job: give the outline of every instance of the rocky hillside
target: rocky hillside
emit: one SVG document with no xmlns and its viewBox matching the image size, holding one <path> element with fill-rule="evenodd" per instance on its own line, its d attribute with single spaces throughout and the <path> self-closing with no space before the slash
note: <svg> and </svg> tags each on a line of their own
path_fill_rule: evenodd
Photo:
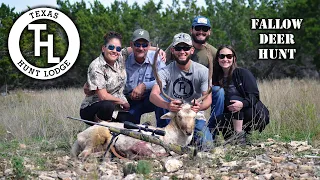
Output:
<svg viewBox="0 0 320 180">
<path fill-rule="evenodd" d="M 101 158 L 103 153 L 98 153 L 94 154 L 85 160 L 80 160 L 71 158 L 68 152 L 62 150 L 58 147 L 50 147 L 50 144 L 46 144 L 46 149 L 43 147 L 34 147 L 22 144 L 18 144 L 15 151 L 0 152 L 0 179 L 36 179 L 49 180 L 60 179 L 64 180 L 79 179 L 108 179 L 112 180 L 117 179 L 159 179 L 163 180 L 176 179 L 221 179 L 225 180 L 230 179 L 320 179 L 320 150 L 307 144 L 307 142 L 293 141 L 289 143 L 279 142 L 269 138 L 265 143 L 256 143 L 250 146 L 243 147 L 235 146 L 218 147 L 209 152 L 199 152 L 196 157 L 191 157 L 187 155 L 177 156 L 172 156 L 159 159 L 153 159 L 134 161 L 129 161 L 117 159 Z M 315 144 L 317 148 L 320 144 Z"/>
</svg>

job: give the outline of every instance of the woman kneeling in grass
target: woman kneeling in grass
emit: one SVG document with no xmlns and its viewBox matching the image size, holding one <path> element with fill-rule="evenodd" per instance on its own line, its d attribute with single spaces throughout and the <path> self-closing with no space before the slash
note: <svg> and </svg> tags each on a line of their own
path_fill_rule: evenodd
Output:
<svg viewBox="0 0 320 180">
<path fill-rule="evenodd" d="M 225 92 L 224 113 L 217 117 L 211 117 L 209 121 L 209 128 L 214 129 L 218 128 L 222 132 L 225 139 L 229 139 L 232 135 L 236 135 L 236 143 L 241 144 L 247 144 L 246 135 L 253 130 L 258 130 L 261 132 L 269 122 L 269 113 L 267 109 L 260 100 L 259 96 L 259 92 L 255 77 L 253 75 L 249 70 L 237 67 L 236 61 L 237 57 L 235 50 L 230 45 L 223 45 L 218 48 L 217 54 L 214 63 L 213 85 L 222 87 Z"/>
</svg>

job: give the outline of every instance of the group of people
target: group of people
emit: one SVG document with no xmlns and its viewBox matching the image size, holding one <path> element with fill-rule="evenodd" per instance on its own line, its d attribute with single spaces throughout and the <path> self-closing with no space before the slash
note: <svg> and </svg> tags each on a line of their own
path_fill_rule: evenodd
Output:
<svg viewBox="0 0 320 180">
<path fill-rule="evenodd" d="M 80 118 L 96 122 L 105 121 L 113 121 L 118 122 L 129 121 L 139 124 L 143 113 L 155 112 L 157 127 L 165 127 L 171 119 L 160 119 L 161 116 L 169 111 L 176 112 L 181 108 L 181 99 L 193 105 L 191 109 L 197 113 L 195 128 L 195 142 L 199 145 L 206 144 L 213 141 L 217 132 L 222 132 L 224 137 L 228 138 L 236 134 L 244 134 L 238 143 L 246 143 L 246 135 L 253 130 L 263 130 L 268 121 L 268 111 L 259 99 L 259 92 L 255 78 L 249 70 L 237 67 L 237 56 L 235 51 L 230 45 L 223 45 L 217 49 L 207 43 L 211 33 L 211 24 L 209 19 L 201 15 L 193 19 L 190 31 L 191 36 L 186 33 L 179 33 L 174 36 L 171 44 L 166 50 L 161 52 L 156 62 L 157 69 L 162 85 L 163 91 L 175 100 L 168 100 L 161 93 L 160 86 L 156 83 L 152 68 L 156 47 L 152 47 L 148 31 L 141 29 L 134 30 L 129 47 L 122 48 L 122 36 L 116 32 L 109 32 L 104 37 L 104 42 L 99 57 L 92 61 L 88 69 L 87 78 L 84 88 L 86 96 L 81 105 L 80 112 Z M 212 88 L 212 93 L 204 98 L 201 103 L 192 101 L 207 94 L 208 88 Z M 210 59 L 213 60 L 213 76 L 209 77 L 208 68 Z M 206 120 L 204 113 L 211 105 L 211 114 L 210 119 Z M 212 78 L 212 84 L 208 84 L 208 78 Z"/>
</svg>

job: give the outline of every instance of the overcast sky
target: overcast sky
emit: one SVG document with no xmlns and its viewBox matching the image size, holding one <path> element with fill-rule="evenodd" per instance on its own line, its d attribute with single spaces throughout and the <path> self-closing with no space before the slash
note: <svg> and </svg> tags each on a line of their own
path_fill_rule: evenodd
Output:
<svg viewBox="0 0 320 180">
<path fill-rule="evenodd" d="M 57 0 L 1 0 L 4 4 L 9 5 L 11 8 L 14 7 L 16 12 L 20 12 L 27 9 L 27 6 L 33 7 L 34 6 L 46 5 L 53 6 L 57 6 L 56 1 Z M 149 1 L 147 0 L 127 0 L 127 1 L 131 6 L 133 3 L 134 2 L 138 2 L 139 5 L 142 5 Z M 111 2 L 113 2 L 113 0 L 100 0 L 101 3 L 106 6 L 110 6 Z M 172 1 L 173 0 L 163 0 L 164 7 L 168 6 L 166 5 L 171 5 Z M 199 6 L 201 6 L 205 5 L 205 1 L 203 0 L 198 0 L 197 2 Z M 68 0 L 72 3 L 81 0 Z M 95 0 L 85 0 L 85 2 L 92 2 Z M 154 0 L 154 2 L 158 3 L 161 0 Z"/>
</svg>

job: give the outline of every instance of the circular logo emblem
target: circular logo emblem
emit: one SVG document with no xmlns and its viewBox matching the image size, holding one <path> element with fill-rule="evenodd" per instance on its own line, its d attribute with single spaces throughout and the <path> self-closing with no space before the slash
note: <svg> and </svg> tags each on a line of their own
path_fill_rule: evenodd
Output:
<svg viewBox="0 0 320 180">
<path fill-rule="evenodd" d="M 179 99 L 186 99 L 192 96 L 194 92 L 193 86 L 191 81 L 183 77 L 179 77 L 181 78 L 176 79 L 174 83 L 173 84 L 173 93 L 174 97 L 178 98 Z"/>
<path fill-rule="evenodd" d="M 28 11 L 18 18 L 12 27 L 10 33 L 9 32 L 8 45 L 9 53 L 12 60 L 17 68 L 26 75 L 33 78 L 42 80 L 46 80 L 56 78 L 64 74 L 72 67 L 76 60 L 78 56 L 80 48 L 80 40 L 78 31 L 76 27 L 69 17 L 63 13 L 55 9 L 51 8 L 37 8 Z M 50 20 L 55 22 L 59 24 L 63 28 L 66 33 L 68 39 L 69 45 L 66 54 L 62 60 L 58 57 L 54 57 L 54 49 L 53 34 L 47 34 L 47 41 L 40 41 L 41 31 L 47 30 L 47 24 L 29 24 L 37 20 Z M 34 56 L 40 56 L 40 48 L 43 47 L 47 48 L 48 58 L 46 63 L 53 64 L 53 66 L 48 68 L 40 68 L 33 65 L 28 62 L 23 56 L 20 49 L 20 38 L 23 31 L 27 26 L 28 30 L 34 33 Z"/>
</svg>

